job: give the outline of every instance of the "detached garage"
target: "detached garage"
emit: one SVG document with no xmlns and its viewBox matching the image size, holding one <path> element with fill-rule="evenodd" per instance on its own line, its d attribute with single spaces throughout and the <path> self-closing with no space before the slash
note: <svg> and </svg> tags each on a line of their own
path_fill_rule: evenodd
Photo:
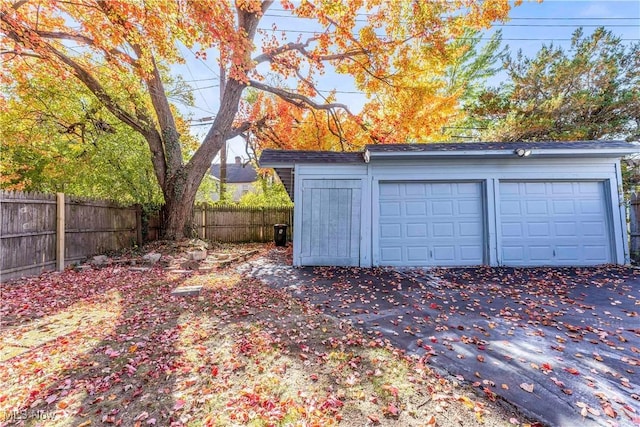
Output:
<svg viewBox="0 0 640 427">
<path fill-rule="evenodd" d="M 623 142 L 462 143 L 370 145 L 361 153 L 265 150 L 260 159 L 261 166 L 274 168 L 294 202 L 293 247 L 295 265 L 390 266 L 472 266 L 476 265 L 509 266 L 576 266 L 612 263 L 623 264 L 629 262 L 620 165 L 620 157 L 640 151 L 635 145 Z"/>
</svg>

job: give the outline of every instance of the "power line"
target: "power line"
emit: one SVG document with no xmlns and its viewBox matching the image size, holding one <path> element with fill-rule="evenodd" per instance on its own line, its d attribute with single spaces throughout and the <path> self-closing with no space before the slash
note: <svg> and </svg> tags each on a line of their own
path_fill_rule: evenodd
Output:
<svg viewBox="0 0 640 427">
<path fill-rule="evenodd" d="M 528 23 L 524 24 L 501 24 L 497 23 L 492 25 L 492 27 L 573 27 L 577 24 L 560 24 L 555 23 L 543 24 L 532 24 Z M 612 19 L 621 20 L 637 20 L 637 18 L 512 18 L 512 20 L 526 20 L 539 21 L 543 20 L 547 21 L 558 20 L 578 21 L 583 19 L 598 20 Z M 302 19 L 308 20 L 313 18 L 307 18 L 294 15 L 266 14 L 264 16 L 268 17 Z M 629 24 L 607 24 L 606 28 L 635 28 L 639 25 L 635 23 Z M 602 24 L 578 24 L 580 27 L 591 28 L 597 28 L 603 26 Z M 369 21 L 365 19 L 355 19 L 354 22 L 359 22 L 364 23 Z"/>
<path fill-rule="evenodd" d="M 321 31 L 300 30 L 286 29 L 277 29 L 260 27 L 259 30 L 263 31 L 278 32 L 283 33 L 306 34 L 321 34 Z M 547 38 L 502 38 L 503 41 L 572 41 L 572 38 L 560 38 L 551 37 Z M 640 41 L 640 38 L 621 38 L 620 41 Z M 456 40 L 470 40 L 476 38 L 470 37 L 460 37 Z M 489 41 L 492 39 L 489 37 L 482 37 L 479 39 L 485 41 Z M 380 34 L 381 37 L 387 36 L 384 34 Z M 353 36 L 355 37 L 358 35 L 354 33 Z"/>
<path fill-rule="evenodd" d="M 637 20 L 637 17 L 587 17 L 565 16 L 558 16 L 554 17 L 519 17 L 507 18 L 510 20 L 536 20 L 534 21 L 543 20 L 582 20 L 586 21 L 593 20 L 603 21 L 608 20 Z M 289 17 L 303 19 L 312 19 L 291 14 L 291 11 L 283 9 L 272 8 L 263 16 Z M 362 13 L 356 13 L 355 16 L 369 17 L 377 15 L 374 13 Z M 271 12 L 286 12 L 282 15 L 275 14 Z"/>
</svg>

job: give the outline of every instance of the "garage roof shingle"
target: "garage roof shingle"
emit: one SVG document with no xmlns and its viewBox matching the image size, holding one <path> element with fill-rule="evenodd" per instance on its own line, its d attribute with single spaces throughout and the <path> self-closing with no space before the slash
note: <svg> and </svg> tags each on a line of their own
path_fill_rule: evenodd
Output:
<svg viewBox="0 0 640 427">
<path fill-rule="evenodd" d="M 560 149 L 603 149 L 620 148 L 627 149 L 633 146 L 625 141 L 548 141 L 546 142 L 478 142 L 456 143 L 431 143 L 409 144 L 387 144 L 367 145 L 366 150 L 370 152 L 420 152 L 443 151 L 474 151 L 497 150 L 512 150 L 516 148 L 541 149 L 549 150 Z"/>
<path fill-rule="evenodd" d="M 364 163 L 364 157 L 362 152 L 341 152 L 319 151 L 291 150 L 278 150 L 268 149 L 263 151 L 260 160 L 260 164 L 282 164 L 305 163 Z"/>
</svg>

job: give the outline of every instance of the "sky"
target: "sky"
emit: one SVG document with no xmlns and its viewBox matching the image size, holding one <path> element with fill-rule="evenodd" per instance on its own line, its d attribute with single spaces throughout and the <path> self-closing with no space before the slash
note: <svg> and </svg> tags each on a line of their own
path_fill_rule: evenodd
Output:
<svg viewBox="0 0 640 427">
<path fill-rule="evenodd" d="M 578 27 L 583 27 L 585 35 L 589 35 L 598 27 L 603 26 L 628 43 L 640 43 L 640 0 L 547 0 L 541 3 L 525 0 L 522 5 L 512 9 L 509 21 L 503 24 L 497 24 L 485 33 L 487 38 L 498 29 L 502 30 L 503 43 L 508 45 L 512 54 L 521 49 L 526 56 L 534 56 L 543 44 L 568 47 L 573 33 Z M 200 137 L 206 132 L 208 120 L 200 121 L 214 116 L 218 108 L 219 92 L 219 71 L 215 58 L 196 59 L 192 52 L 186 52 L 187 64 L 173 68 L 173 72 L 181 75 L 195 89 L 195 108 L 182 107 L 182 112 L 192 120 L 191 132 Z M 332 73 L 328 73 L 320 83 L 319 88 L 327 91 L 337 89 L 337 101 L 347 104 L 353 112 L 359 112 L 366 99 L 355 89 L 349 76 L 338 76 Z M 277 23 L 279 29 L 286 30 L 290 38 L 295 38 L 296 32 L 313 30 L 308 21 L 286 16 L 277 0 L 263 19 L 260 28 L 269 28 L 272 22 Z M 242 140 L 236 140 L 229 143 L 228 156 L 229 162 L 233 162 L 235 156 L 247 158 Z M 498 84 L 502 78 L 499 74 L 491 83 Z"/>
</svg>

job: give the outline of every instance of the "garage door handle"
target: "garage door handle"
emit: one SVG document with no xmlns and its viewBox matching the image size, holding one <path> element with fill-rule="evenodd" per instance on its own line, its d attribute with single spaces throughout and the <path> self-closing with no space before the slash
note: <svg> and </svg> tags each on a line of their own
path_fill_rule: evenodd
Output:
<svg viewBox="0 0 640 427">
<path fill-rule="evenodd" d="M 433 254 L 431 249 L 429 253 L 430 259 L 434 258 L 433 257 Z"/>
<path fill-rule="evenodd" d="M 554 248 L 553 253 L 553 257 L 557 256 L 556 255 L 556 252 Z"/>
</svg>

